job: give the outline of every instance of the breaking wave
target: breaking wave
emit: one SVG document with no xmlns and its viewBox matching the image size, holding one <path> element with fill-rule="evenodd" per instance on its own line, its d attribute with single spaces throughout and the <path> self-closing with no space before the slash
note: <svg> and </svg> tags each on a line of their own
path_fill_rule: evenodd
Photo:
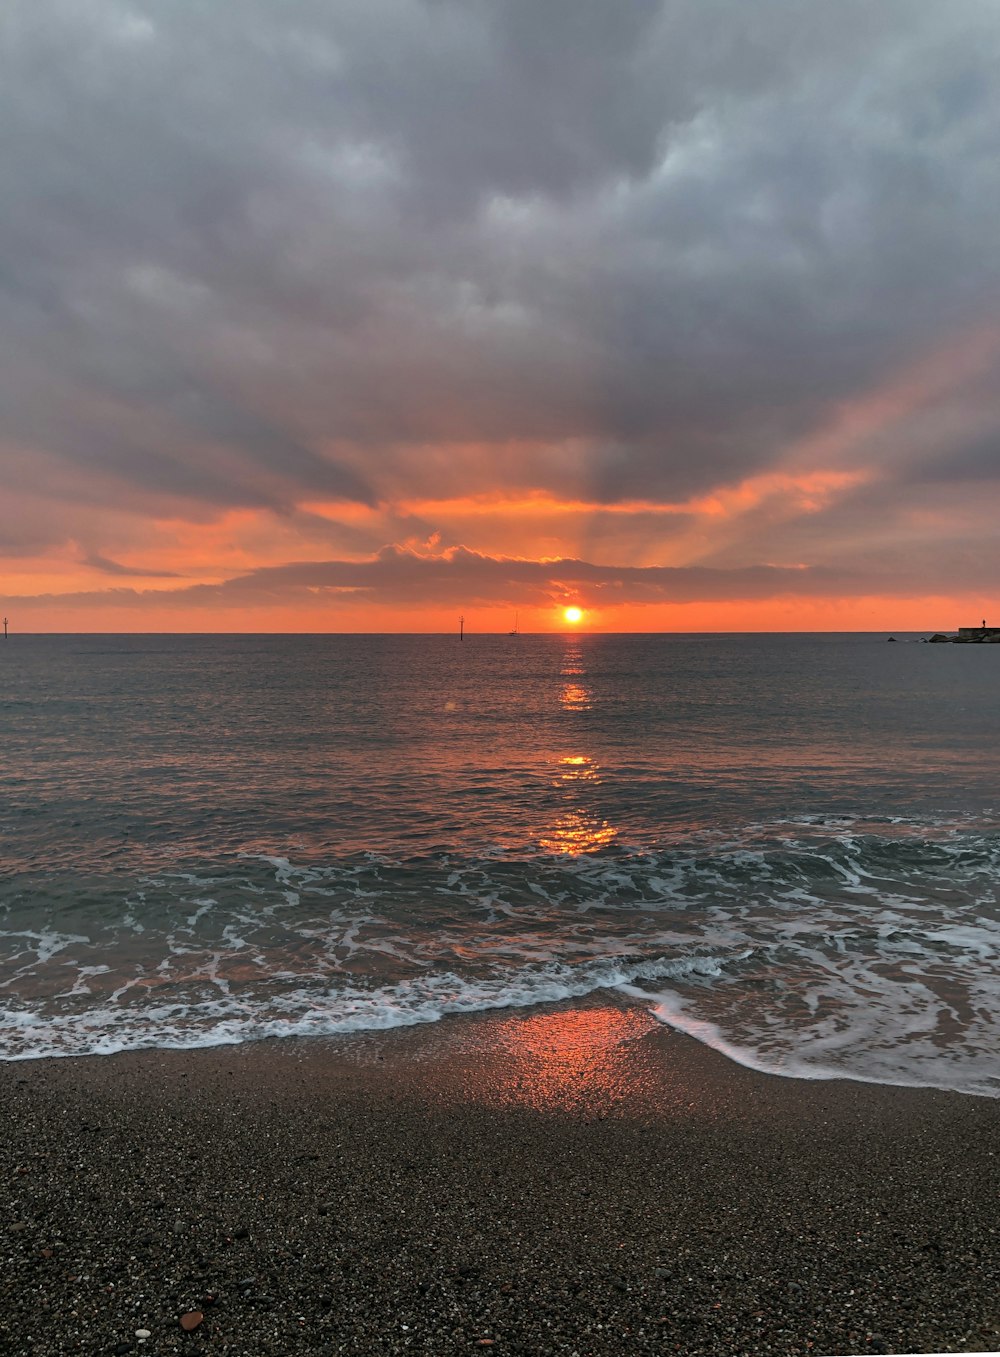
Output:
<svg viewBox="0 0 1000 1357">
<path fill-rule="evenodd" d="M 809 816 L 749 826 L 738 834 L 689 836 L 654 852 L 611 847 L 582 854 L 441 851 L 410 858 L 364 853 L 326 862 L 234 855 L 212 862 L 184 863 L 128 880 L 111 877 L 23 879 L 0 897 L 0 1059 L 104 1053 L 147 1047 L 189 1048 L 284 1036 L 329 1035 L 437 1021 L 451 1014 L 548 1003 L 613 988 L 648 1006 L 657 1017 L 751 1067 L 794 1077 L 847 1077 L 1000 1095 L 1000 835 L 981 823 Z"/>
</svg>

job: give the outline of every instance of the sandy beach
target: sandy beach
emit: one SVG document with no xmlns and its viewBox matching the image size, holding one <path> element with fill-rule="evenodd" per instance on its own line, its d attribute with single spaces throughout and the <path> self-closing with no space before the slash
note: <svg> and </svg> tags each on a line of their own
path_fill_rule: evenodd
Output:
<svg viewBox="0 0 1000 1357">
<path fill-rule="evenodd" d="M 0 1157 L 4 1186 L 0 1250 L 0 1351 L 20 1354 L 329 1353 L 836 1353 L 988 1350 L 1000 1346 L 1000 1266 L 997 1203 L 1000 1102 L 955 1094 L 845 1082 L 807 1082 L 755 1074 L 654 1023 L 646 1013 L 601 996 L 586 1004 L 475 1016 L 354 1039 L 271 1042 L 191 1052 L 150 1052 L 0 1065 Z"/>
</svg>

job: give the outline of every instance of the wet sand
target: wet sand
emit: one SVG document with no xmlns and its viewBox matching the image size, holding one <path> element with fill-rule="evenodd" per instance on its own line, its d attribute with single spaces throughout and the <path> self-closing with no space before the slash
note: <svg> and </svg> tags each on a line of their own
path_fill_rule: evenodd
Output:
<svg viewBox="0 0 1000 1357">
<path fill-rule="evenodd" d="M 0 1065 L 0 1353 L 436 1354 L 809 1353 L 984 1351 L 1000 1347 L 1000 1100 L 838 1081 L 809 1082 L 759 1076 L 654 1023 L 645 1013 L 604 997 L 579 1005 L 476 1016 L 374 1036 Z"/>
</svg>

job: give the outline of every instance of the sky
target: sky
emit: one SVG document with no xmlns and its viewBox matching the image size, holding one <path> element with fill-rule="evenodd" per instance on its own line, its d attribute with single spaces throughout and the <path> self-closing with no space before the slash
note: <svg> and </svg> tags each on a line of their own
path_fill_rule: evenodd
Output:
<svg viewBox="0 0 1000 1357">
<path fill-rule="evenodd" d="M 1000 616 L 1000 7 L 987 0 L 327 0 L 5 0 L 0 21 L 0 599 L 14 631 L 449 631 L 554 630 L 572 605 L 592 631 L 936 630 Z"/>
</svg>

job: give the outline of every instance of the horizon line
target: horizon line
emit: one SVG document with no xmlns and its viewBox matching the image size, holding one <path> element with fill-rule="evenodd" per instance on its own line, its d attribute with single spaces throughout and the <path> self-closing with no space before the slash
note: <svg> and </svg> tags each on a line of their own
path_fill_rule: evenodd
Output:
<svg viewBox="0 0 1000 1357">
<path fill-rule="evenodd" d="M 517 632 L 517 639 L 528 637 L 637 636 L 755 636 L 864 635 L 917 635 L 938 630 L 930 627 L 915 629 L 902 629 L 895 632 L 885 628 L 859 629 L 802 629 L 788 630 L 766 629 L 739 630 L 735 629 L 694 631 L 686 630 L 617 631 L 580 628 L 572 628 Z M 201 636 L 335 637 L 394 636 L 413 637 L 422 636 L 459 637 L 458 631 L 239 631 L 235 630 L 145 631 L 11 631 L 7 639 L 18 637 L 69 636 L 182 636 L 186 637 Z M 511 637 L 507 630 L 479 631 L 465 629 L 464 637 Z"/>
</svg>

